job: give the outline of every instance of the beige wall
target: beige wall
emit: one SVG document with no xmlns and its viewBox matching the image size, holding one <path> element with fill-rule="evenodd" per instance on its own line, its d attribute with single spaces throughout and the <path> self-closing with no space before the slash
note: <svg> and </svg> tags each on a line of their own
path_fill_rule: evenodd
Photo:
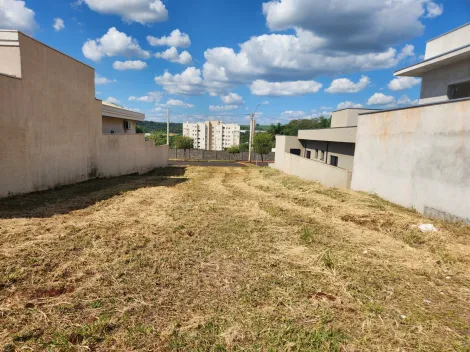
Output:
<svg viewBox="0 0 470 352">
<path fill-rule="evenodd" d="M 318 182 L 330 187 L 345 188 L 349 188 L 351 181 L 351 172 L 340 168 L 331 166 L 323 162 L 307 159 L 303 157 L 294 155 L 289 153 L 290 148 L 301 149 L 303 154 L 304 151 L 302 146 L 296 137 L 276 136 L 276 148 L 275 163 L 270 166 L 291 175 L 295 175 L 307 180 L 310 180 Z"/>
<path fill-rule="evenodd" d="M 8 31 L 0 30 L 0 74 L 3 74 L 21 78 L 21 62 L 19 42 L 19 36 L 18 32 L 12 31 Z"/>
<path fill-rule="evenodd" d="M 111 134 L 113 130 L 114 134 L 135 134 L 136 132 L 136 121 L 129 120 L 125 120 L 117 118 L 104 116 L 102 118 L 102 133 L 105 134 Z M 124 121 L 129 121 L 131 124 L 132 128 L 129 130 L 125 130 L 124 127 Z"/>
<path fill-rule="evenodd" d="M 22 68 L 22 80 L 0 75 L 0 129 L 3 133 L 0 142 L 0 197 L 16 194 L 42 190 L 86 180 L 100 174 L 100 161 L 104 160 L 102 155 L 101 102 L 95 99 L 94 70 L 90 67 L 76 61 L 22 34 L 19 34 Z M 120 174 L 121 167 L 116 166 L 116 174 Z M 108 166 L 107 174 L 113 175 Z M 160 149 L 155 149 L 156 155 Z"/>
<path fill-rule="evenodd" d="M 426 48 L 425 59 L 428 59 L 470 44 L 470 24 L 466 25 L 432 40 L 427 43 Z"/>
<path fill-rule="evenodd" d="M 409 207 L 414 207 L 419 211 L 430 215 L 441 214 L 470 220 L 470 101 L 466 100 L 435 105 L 377 113 L 370 115 L 360 115 L 352 184 L 353 189 L 375 193 L 388 200 Z"/>
<path fill-rule="evenodd" d="M 168 145 L 156 147 L 153 141 L 146 141 L 143 134 L 128 135 L 104 135 L 100 136 L 98 145 L 97 170 L 97 177 L 104 177 L 124 175 L 134 173 L 145 173 L 157 167 L 164 167 L 168 165 Z"/>
</svg>

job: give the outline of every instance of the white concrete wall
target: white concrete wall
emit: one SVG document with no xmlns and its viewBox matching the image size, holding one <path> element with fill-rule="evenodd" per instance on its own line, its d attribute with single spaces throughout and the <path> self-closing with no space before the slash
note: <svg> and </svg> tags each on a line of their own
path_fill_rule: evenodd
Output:
<svg viewBox="0 0 470 352">
<path fill-rule="evenodd" d="M 0 30 L 0 74 L 3 74 L 13 76 L 19 78 L 22 76 L 21 69 L 21 62 L 19 42 L 19 33 L 14 31 L 4 31 Z"/>
<path fill-rule="evenodd" d="M 426 48 L 425 59 L 428 59 L 470 44 L 470 24 L 466 25 L 432 40 L 427 43 Z"/>
<path fill-rule="evenodd" d="M 424 74 L 422 80 L 420 99 L 420 104 L 424 104 L 447 101 L 449 100 L 448 95 L 448 86 L 453 84 L 470 81 L 470 64 L 467 60 L 462 62 L 443 67 Z"/>
<path fill-rule="evenodd" d="M 443 104 L 364 115 L 360 116 L 353 173 L 352 189 L 374 193 L 392 202 L 408 207 L 416 208 L 419 212 L 431 214 L 430 209 L 435 209 L 439 213 L 470 220 L 470 101 L 457 101 Z"/>
<path fill-rule="evenodd" d="M 331 122 L 331 128 L 346 127 L 357 126 L 359 114 L 372 111 L 373 110 L 367 109 L 344 109 L 342 110 L 336 111 L 332 113 Z"/>
</svg>

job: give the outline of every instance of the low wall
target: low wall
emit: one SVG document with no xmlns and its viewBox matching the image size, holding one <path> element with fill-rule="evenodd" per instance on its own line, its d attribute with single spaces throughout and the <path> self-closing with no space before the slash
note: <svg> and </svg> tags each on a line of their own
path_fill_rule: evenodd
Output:
<svg viewBox="0 0 470 352">
<path fill-rule="evenodd" d="M 145 141 L 144 135 L 138 134 L 133 135 L 103 135 L 99 137 L 96 164 L 96 170 L 94 170 L 94 176 L 99 177 L 119 176 L 134 173 L 144 173 L 158 167 L 164 167 L 168 165 L 168 145 L 156 147 L 152 141 Z"/>
<path fill-rule="evenodd" d="M 352 189 L 374 193 L 392 202 L 408 207 L 412 207 L 424 214 L 441 218 L 470 220 L 470 100 L 465 100 L 436 105 L 414 107 L 414 108 L 382 112 L 360 116 L 359 121 L 352 185 Z"/>
<path fill-rule="evenodd" d="M 205 150 L 193 149 L 191 150 L 186 150 L 186 159 L 199 160 L 225 160 L 248 161 L 248 152 L 233 154 L 229 153 L 225 151 L 211 151 Z M 169 158 L 176 160 L 185 158 L 183 149 L 169 149 Z M 268 160 L 272 161 L 275 157 L 275 153 L 271 153 L 264 156 L 264 160 Z M 252 152 L 252 160 L 261 160 L 261 156 Z"/>
<path fill-rule="evenodd" d="M 319 182 L 326 186 L 346 189 L 350 188 L 352 174 L 346 170 L 323 163 L 308 159 L 299 156 L 284 152 L 284 154 L 280 158 L 276 158 L 276 162 L 270 165 L 271 167 L 279 170 L 291 175 L 295 175 L 307 180 Z"/>
</svg>

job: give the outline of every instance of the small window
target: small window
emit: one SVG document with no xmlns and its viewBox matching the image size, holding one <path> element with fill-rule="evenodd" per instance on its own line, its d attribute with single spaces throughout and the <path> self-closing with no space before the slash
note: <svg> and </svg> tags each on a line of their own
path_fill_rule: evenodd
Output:
<svg viewBox="0 0 470 352">
<path fill-rule="evenodd" d="M 452 100 L 466 98 L 470 97 L 470 81 L 466 81 L 468 82 L 457 83 L 459 84 L 450 85 L 448 88 L 448 96 L 449 100 Z"/>
<path fill-rule="evenodd" d="M 301 150 L 299 149 L 290 149 L 290 154 L 296 155 L 299 156 L 301 155 Z"/>
<path fill-rule="evenodd" d="M 124 121 L 124 129 L 126 130 L 130 130 L 132 129 L 132 125 L 130 121 Z"/>
<path fill-rule="evenodd" d="M 324 151 L 321 150 L 319 153 L 319 159 L 323 161 L 324 159 Z"/>
<path fill-rule="evenodd" d="M 306 157 L 307 159 L 311 159 L 311 151 L 307 151 L 306 153 Z"/>
<path fill-rule="evenodd" d="M 318 159 L 319 155 L 319 151 L 317 150 L 315 150 L 315 158 Z"/>
<path fill-rule="evenodd" d="M 338 157 L 336 156 L 330 156 L 330 165 L 337 167 L 338 165 Z"/>
</svg>

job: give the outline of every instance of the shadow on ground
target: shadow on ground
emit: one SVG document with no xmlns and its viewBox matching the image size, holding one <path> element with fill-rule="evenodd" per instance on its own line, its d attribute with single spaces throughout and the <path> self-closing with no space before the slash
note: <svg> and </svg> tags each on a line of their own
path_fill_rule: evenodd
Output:
<svg viewBox="0 0 470 352">
<path fill-rule="evenodd" d="M 188 180 L 185 176 L 186 167 L 177 166 L 157 169 L 143 175 L 133 175 L 102 179 L 96 179 L 73 185 L 65 186 L 52 190 L 45 191 L 16 196 L 4 199 L 0 199 L 0 219 L 17 218 L 28 218 L 35 217 L 42 218 L 49 217 L 60 214 L 66 214 L 72 211 L 86 208 L 100 201 L 106 200 L 122 193 L 148 187 L 173 187 Z"/>
</svg>

